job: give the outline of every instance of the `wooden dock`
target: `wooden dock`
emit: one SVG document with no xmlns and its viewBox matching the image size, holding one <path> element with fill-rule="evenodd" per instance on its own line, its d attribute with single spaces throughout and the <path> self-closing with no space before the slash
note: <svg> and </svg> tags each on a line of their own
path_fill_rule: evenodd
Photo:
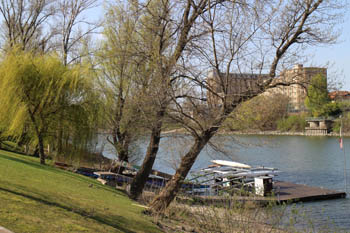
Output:
<svg viewBox="0 0 350 233">
<path fill-rule="evenodd" d="M 313 187 L 305 185 L 296 184 L 288 182 L 279 181 L 275 181 L 273 185 L 274 189 L 272 196 L 259 196 L 255 195 L 245 196 L 234 196 L 230 197 L 226 196 L 196 196 L 192 199 L 201 204 L 223 204 L 225 205 L 233 201 L 244 202 L 253 202 L 261 205 L 265 205 L 274 202 L 278 204 L 286 203 L 288 204 L 301 202 L 305 202 L 336 199 L 347 197 L 345 192 L 338 191 L 317 187 Z M 188 197 L 178 197 L 177 200 L 181 202 L 182 201 L 189 201 Z"/>
<path fill-rule="evenodd" d="M 274 184 L 275 194 L 274 199 L 278 202 L 287 202 L 289 203 L 314 201 L 334 199 L 343 198 L 347 197 L 345 192 L 338 191 L 317 187 L 313 187 L 305 185 L 296 184 L 288 182 L 276 181 Z"/>
</svg>

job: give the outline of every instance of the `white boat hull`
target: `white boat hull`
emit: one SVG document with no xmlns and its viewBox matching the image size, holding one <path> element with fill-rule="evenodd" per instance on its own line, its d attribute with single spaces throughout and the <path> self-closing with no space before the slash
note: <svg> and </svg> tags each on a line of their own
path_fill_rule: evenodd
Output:
<svg viewBox="0 0 350 233">
<path fill-rule="evenodd" d="M 249 169 L 252 167 L 246 164 L 230 161 L 224 160 L 211 160 L 211 162 L 222 166 L 228 166 L 238 168 L 244 168 Z"/>
</svg>

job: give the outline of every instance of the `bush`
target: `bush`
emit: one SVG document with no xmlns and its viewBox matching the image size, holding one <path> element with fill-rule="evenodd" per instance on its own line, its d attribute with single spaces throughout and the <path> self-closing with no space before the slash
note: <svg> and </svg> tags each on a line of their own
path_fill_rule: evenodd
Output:
<svg viewBox="0 0 350 233">
<path fill-rule="evenodd" d="M 341 109 L 338 103 L 329 102 L 331 103 L 324 104 L 320 110 L 319 113 L 320 116 L 336 116 L 340 114 L 341 113 Z"/>
<path fill-rule="evenodd" d="M 297 132 L 304 131 L 305 128 L 307 124 L 305 120 L 305 116 L 301 115 L 293 115 L 286 118 L 282 119 L 280 119 L 277 123 L 277 129 L 284 132 L 288 131 Z"/>
<path fill-rule="evenodd" d="M 336 133 L 339 133 L 340 132 L 340 128 L 341 124 L 340 120 L 338 120 L 334 122 L 332 126 L 332 131 Z"/>
<path fill-rule="evenodd" d="M 340 132 L 341 120 L 343 124 L 342 131 L 344 133 L 349 133 L 350 131 L 350 113 L 346 113 L 348 114 L 343 115 L 342 119 L 337 119 L 333 124 L 333 132 L 339 133 Z"/>
<path fill-rule="evenodd" d="M 252 99 L 240 105 L 230 116 L 225 123 L 223 127 L 233 130 L 238 130 L 242 131 L 251 130 L 257 130 L 261 131 L 270 130 L 276 130 L 278 120 L 284 117 L 287 113 L 288 98 L 283 95 L 278 94 L 270 96 L 259 96 Z"/>
</svg>

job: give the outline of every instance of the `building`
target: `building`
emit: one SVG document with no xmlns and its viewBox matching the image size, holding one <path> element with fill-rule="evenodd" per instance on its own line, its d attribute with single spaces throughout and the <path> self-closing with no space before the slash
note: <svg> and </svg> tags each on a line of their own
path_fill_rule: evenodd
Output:
<svg viewBox="0 0 350 233">
<path fill-rule="evenodd" d="M 331 132 L 332 128 L 332 125 L 334 121 L 334 118 L 330 117 L 327 118 L 323 117 L 310 117 L 305 119 L 308 125 L 305 129 L 305 133 L 308 135 L 326 135 Z"/>
<path fill-rule="evenodd" d="M 327 79 L 327 68 L 309 67 L 304 67 L 300 64 L 296 64 L 292 69 L 283 71 L 277 79 L 278 80 L 291 85 L 284 86 L 280 86 L 275 88 L 270 89 L 268 92 L 275 93 L 280 93 L 286 95 L 289 99 L 288 112 L 299 112 L 307 110 L 304 103 L 307 95 L 307 88 L 311 82 L 312 77 L 319 74 L 323 75 Z"/>
<path fill-rule="evenodd" d="M 281 94 L 285 95 L 289 98 L 288 111 L 291 112 L 298 112 L 306 110 L 304 103 L 307 93 L 306 89 L 314 75 L 321 74 L 327 78 L 327 68 L 309 67 L 303 67 L 303 65 L 297 64 L 292 69 L 283 71 L 271 84 L 280 82 L 289 85 L 279 85 L 266 91 L 264 95 Z M 262 88 L 265 81 L 269 79 L 268 74 L 239 74 L 233 73 L 228 75 L 222 74 L 218 75 L 214 70 L 208 73 L 208 86 L 213 90 L 208 92 L 208 101 L 209 105 L 221 105 L 220 95 L 222 98 L 223 93 L 227 93 L 229 100 L 234 100 L 245 95 L 249 95 L 253 92 L 255 92 Z"/>
<path fill-rule="evenodd" d="M 207 97 L 209 106 L 219 106 L 222 104 L 221 97 L 223 97 L 225 92 L 227 93 L 227 97 L 231 102 L 245 95 L 249 95 L 250 93 L 258 91 L 261 87 L 264 81 L 264 80 L 268 80 L 269 76 L 265 74 L 259 75 L 261 74 L 239 73 L 232 73 L 228 74 L 220 73 L 220 76 L 215 70 L 208 72 L 207 80 L 210 91 L 207 92 Z"/>
<path fill-rule="evenodd" d="M 334 91 L 329 93 L 329 96 L 332 101 L 339 101 L 343 102 L 348 101 L 346 102 L 350 101 L 350 92 L 348 91 Z"/>
<path fill-rule="evenodd" d="M 348 113 L 350 112 L 350 91 L 334 91 L 329 93 L 329 97 L 333 103 L 334 102 L 343 103 L 339 106 L 341 106 L 341 112 L 342 110 L 343 114 Z"/>
</svg>

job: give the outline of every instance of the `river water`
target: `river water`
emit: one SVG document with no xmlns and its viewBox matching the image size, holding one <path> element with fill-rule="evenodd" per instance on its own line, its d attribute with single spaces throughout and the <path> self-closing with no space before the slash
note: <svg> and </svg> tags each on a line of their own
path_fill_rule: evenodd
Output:
<svg viewBox="0 0 350 233">
<path fill-rule="evenodd" d="M 220 135 L 213 139 L 213 146 L 205 148 L 199 156 L 192 170 L 203 168 L 209 165 L 211 159 L 226 159 L 244 163 L 254 166 L 264 166 L 277 168 L 281 171 L 276 179 L 285 181 L 343 191 L 345 190 L 344 167 L 345 162 L 344 153 L 340 148 L 338 138 L 334 137 L 286 136 L 230 136 Z M 350 231 L 350 198 L 345 199 L 311 202 L 296 206 L 303 212 L 302 217 L 296 217 L 296 220 L 300 226 L 310 227 L 310 224 L 318 229 L 329 227 L 340 230 Z M 191 142 L 187 136 L 180 135 L 177 137 L 164 137 L 161 141 L 161 148 L 156 162 L 154 168 L 168 173 L 173 174 L 180 157 L 188 149 Z M 344 148 L 346 152 L 346 164 L 348 180 L 347 186 L 350 186 L 350 171 L 350 138 L 344 138 Z M 144 154 L 147 144 L 147 139 L 139 141 L 139 154 Z M 113 156 L 107 149 L 105 154 L 109 157 Z M 216 147 L 221 149 L 214 149 Z"/>
</svg>

